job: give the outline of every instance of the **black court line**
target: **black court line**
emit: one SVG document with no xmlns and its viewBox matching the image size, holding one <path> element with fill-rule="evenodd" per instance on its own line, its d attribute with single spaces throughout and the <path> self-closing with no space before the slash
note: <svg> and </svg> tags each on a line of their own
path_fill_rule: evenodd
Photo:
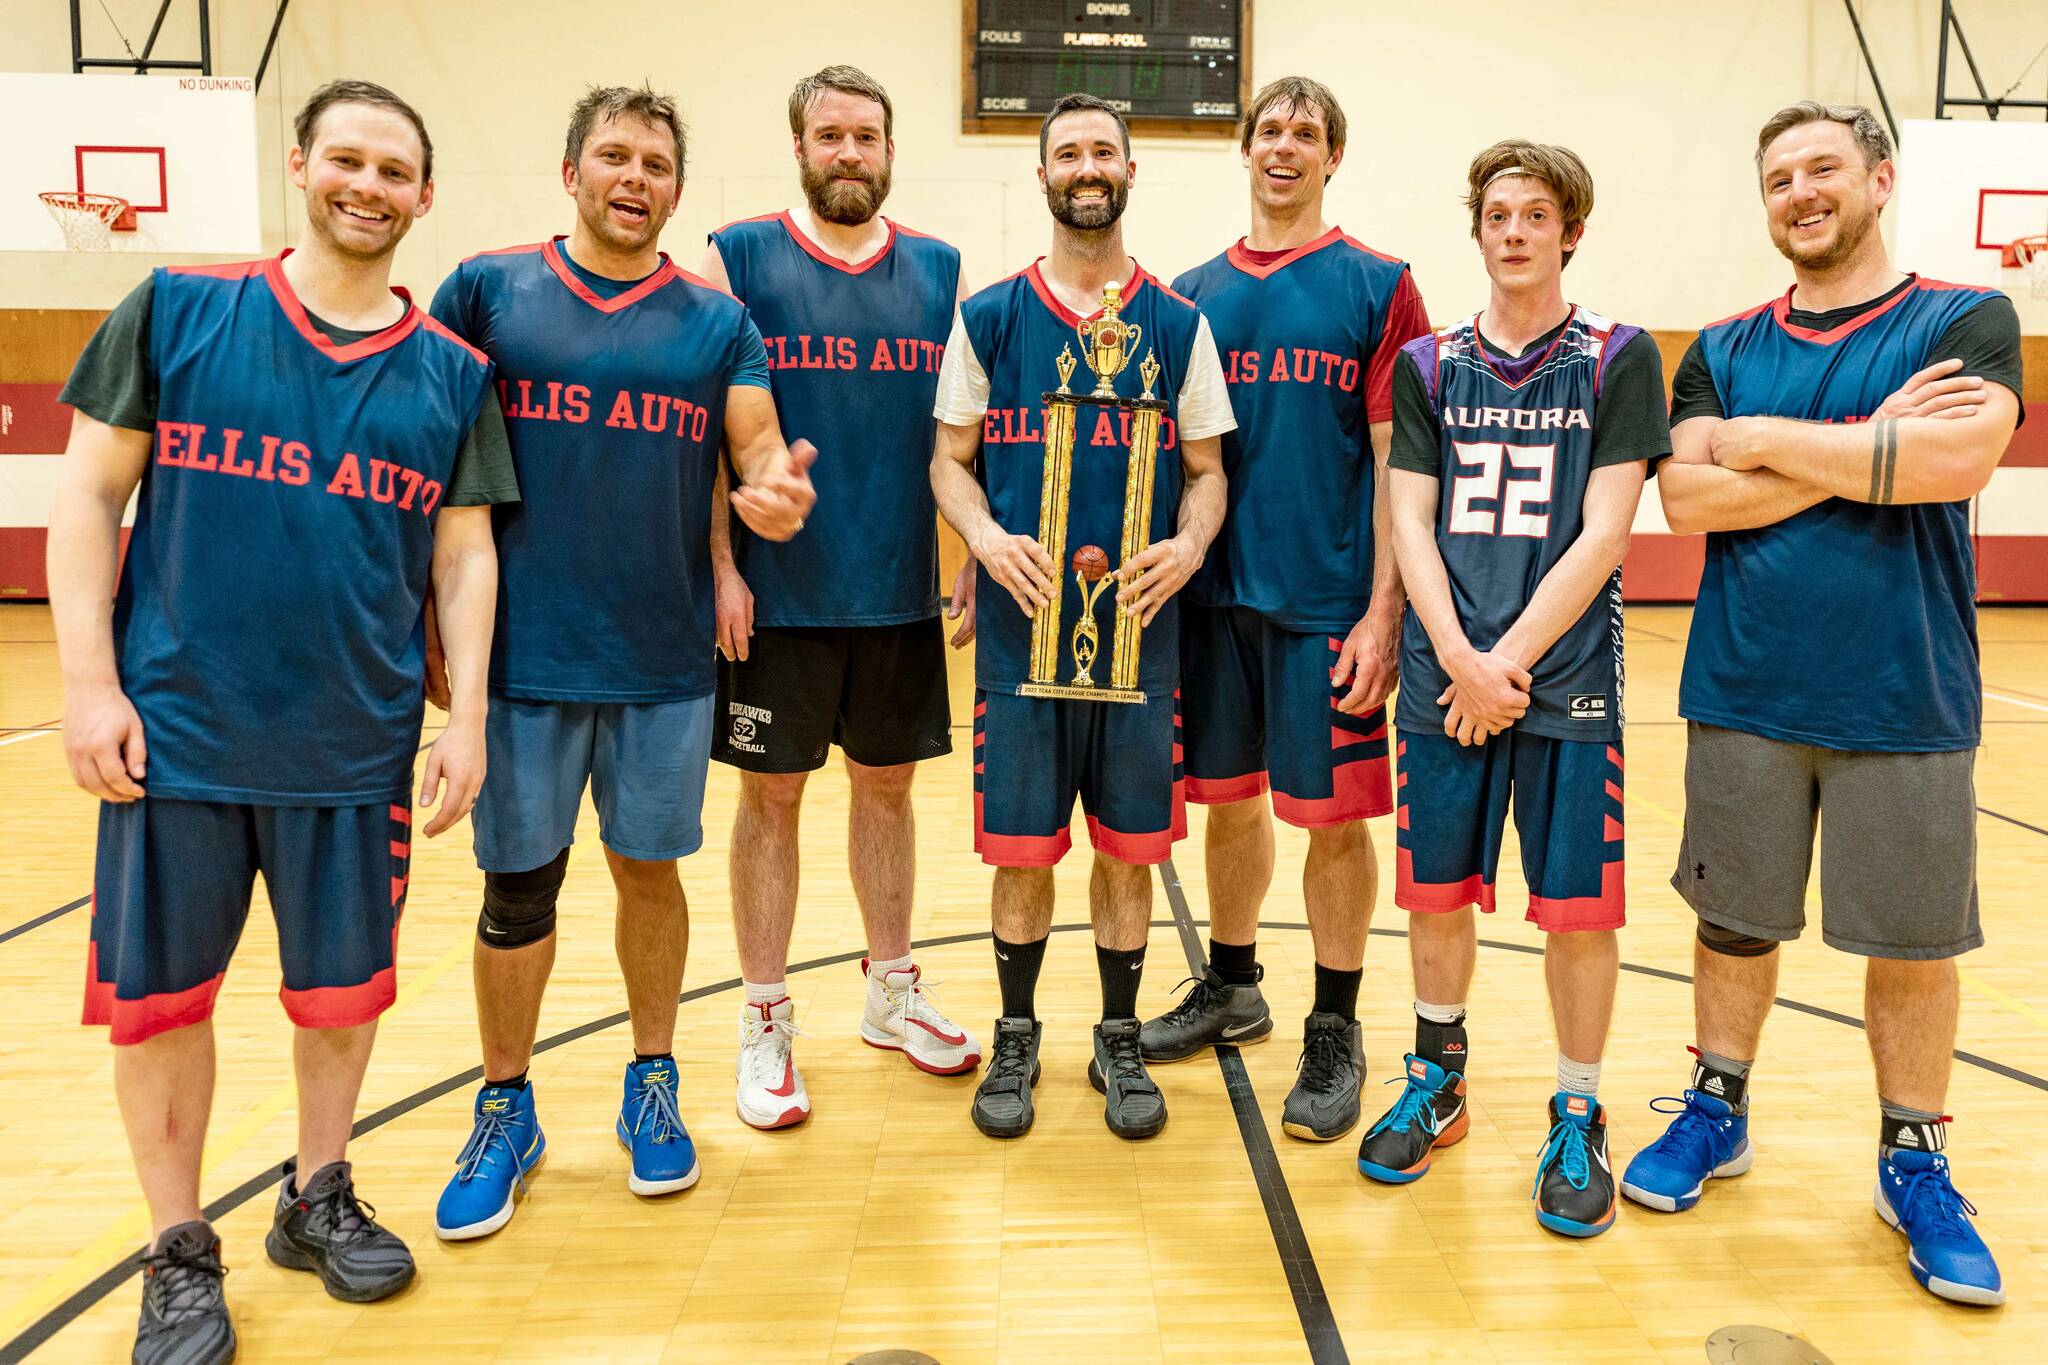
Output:
<svg viewBox="0 0 2048 1365">
<path fill-rule="evenodd" d="M 86 905 L 90 903 L 92 897 L 88 894 L 73 901 L 0 933 L 0 944 L 5 942 Z"/>
<path fill-rule="evenodd" d="M 1311 1248 L 1288 1187 L 1239 1048 L 1222 1044 L 1213 1048 L 1267 1218 L 1274 1244 L 1312 1361 L 1319 1365 L 1348 1365 L 1349 1358 Z M 1175 866 L 1169 857 L 1160 867 L 1161 878 L 1191 973 L 1198 976 L 1205 970 L 1206 954 Z"/>
<path fill-rule="evenodd" d="M 1981 806 L 1975 807 L 1979 813 L 2044 836 L 2048 836 L 2048 830 L 2038 826 Z"/>
<path fill-rule="evenodd" d="M 139 1271 L 142 1253 L 139 1249 L 108 1269 L 0 1347 L 0 1365 L 15 1365 Z M 472 1067 L 355 1121 L 351 1138 L 359 1138 L 482 1078 L 481 1066 Z M 211 1221 L 224 1217 L 282 1180 L 282 1161 L 205 1206 L 204 1215 Z M 630 1015 L 623 1011 L 595 1019 L 537 1042 L 535 1056 L 625 1023 Z M 1971 1053 L 1955 1051 L 1955 1059 L 2048 1093 L 2048 1079 Z M 1175 928 L 1189 945 L 1191 928 L 1207 928 L 1207 920 L 1181 919 L 1186 903 L 1176 874 L 1168 884 L 1169 902 L 1178 901 L 1175 919 L 1150 921 L 1150 928 Z M 1861 1030 L 1864 1022 L 1856 1017 L 1778 996 L 1776 1005 Z M 912 947 L 922 949 L 988 940 L 993 934 L 983 930 L 916 941 Z M 1690 986 L 1692 979 L 1688 974 L 1623 961 L 1621 970 Z M 864 949 L 792 964 L 789 972 L 802 972 L 859 960 Z M 682 993 L 679 1004 L 740 988 L 742 980 L 733 978 Z M 1480 938 L 1478 946 L 1538 957 L 1541 947 Z M 1309 931 L 1306 922 L 1260 922 L 1260 930 Z M 1051 933 L 1088 931 L 1089 923 L 1051 925 Z M 1406 938 L 1405 930 L 1371 929 L 1372 936 Z M 1218 1049 L 1219 1059 L 1226 1050 L 1236 1058 L 1237 1048 Z M 1257 1132 L 1264 1138 L 1263 1122 Z"/>
</svg>

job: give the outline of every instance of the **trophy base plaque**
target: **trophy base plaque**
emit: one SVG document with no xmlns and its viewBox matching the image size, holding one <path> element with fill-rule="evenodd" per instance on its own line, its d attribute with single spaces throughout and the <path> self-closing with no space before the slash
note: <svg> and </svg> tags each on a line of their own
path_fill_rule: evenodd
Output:
<svg viewBox="0 0 2048 1365">
<path fill-rule="evenodd" d="M 1026 682 L 1018 686 L 1017 695 L 1038 698 L 1120 703 L 1143 703 L 1146 699 L 1144 692 L 1133 689 L 1076 686 L 1068 684 Z"/>
</svg>

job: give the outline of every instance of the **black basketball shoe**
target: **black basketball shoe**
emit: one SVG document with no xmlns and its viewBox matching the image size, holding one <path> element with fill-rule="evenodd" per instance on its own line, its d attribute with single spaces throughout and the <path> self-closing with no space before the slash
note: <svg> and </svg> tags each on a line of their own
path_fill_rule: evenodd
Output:
<svg viewBox="0 0 2048 1365">
<path fill-rule="evenodd" d="M 415 1274 L 414 1260 L 402 1240 L 376 1222 L 374 1209 L 358 1200 L 353 1189 L 350 1162 L 331 1163 L 315 1174 L 306 1188 L 292 1194 L 296 1178 L 295 1161 L 287 1161 L 271 1232 L 264 1245 L 270 1260 L 283 1267 L 317 1273 L 330 1296 L 348 1302 L 372 1302 L 395 1294 L 411 1282 Z"/>
<path fill-rule="evenodd" d="M 1143 1058 L 1151 1062 L 1171 1062 L 1190 1058 L 1205 1048 L 1218 1044 L 1242 1045 L 1260 1041 L 1273 1033 L 1272 1019 L 1257 982 L 1245 985 L 1228 985 L 1206 964 L 1201 976 L 1187 979 L 1190 989 L 1168 1013 L 1144 1023 L 1140 1035 Z"/>
<path fill-rule="evenodd" d="M 1437 1148 L 1450 1146 L 1463 1139 L 1469 1130 L 1469 1114 L 1466 1107 L 1467 1087 L 1464 1075 L 1448 1072 L 1424 1058 L 1411 1054 L 1407 1056 L 1402 1092 L 1394 1104 L 1368 1131 L 1361 1143 L 1358 1161 L 1360 1172 L 1382 1183 L 1411 1183 L 1426 1174 Z"/>
<path fill-rule="evenodd" d="M 1552 1129 L 1539 1158 L 1538 1171 L 1532 1194 L 1539 1223 L 1552 1231 L 1579 1238 L 1595 1236 L 1611 1227 L 1617 1214 L 1617 1187 L 1608 1156 L 1605 1111 L 1591 1096 L 1561 1091 L 1548 1103 Z"/>
<path fill-rule="evenodd" d="M 1313 1013 L 1305 1020 L 1303 1049 L 1296 1080 L 1284 1103 L 1282 1128 L 1289 1135 L 1310 1141 L 1332 1141 L 1347 1134 L 1360 1119 L 1360 1092 L 1366 1073 L 1360 1023 L 1333 1013 Z"/>
<path fill-rule="evenodd" d="M 1029 1130 L 1035 1118 L 1032 1092 L 1040 1076 L 1038 1056 L 1043 1024 L 1035 1019 L 1007 1016 L 997 1020 L 990 1059 L 974 1096 L 970 1114 L 975 1125 L 982 1133 L 995 1138 L 1019 1137 Z"/>
<path fill-rule="evenodd" d="M 1105 1120 L 1112 1133 L 1128 1139 L 1147 1139 L 1162 1131 L 1168 1118 L 1163 1096 L 1146 1071 L 1140 1049 L 1140 1024 L 1134 1019 L 1101 1022 L 1094 1028 L 1094 1053 L 1087 1071 L 1091 1085 L 1106 1096 Z"/>
<path fill-rule="evenodd" d="M 134 1365 L 224 1365 L 236 1357 L 237 1340 L 225 1301 L 222 1282 L 225 1271 L 220 1258 L 220 1244 L 209 1224 L 196 1220 L 169 1228 L 144 1258 L 142 1304 L 132 1358 Z"/>
</svg>

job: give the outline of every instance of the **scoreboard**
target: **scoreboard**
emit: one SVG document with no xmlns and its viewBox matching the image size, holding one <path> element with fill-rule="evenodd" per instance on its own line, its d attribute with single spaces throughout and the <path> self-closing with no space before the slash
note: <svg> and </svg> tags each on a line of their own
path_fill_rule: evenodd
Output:
<svg viewBox="0 0 2048 1365">
<path fill-rule="evenodd" d="M 1141 130 L 1215 136 L 1230 136 L 1249 95 L 1250 0 L 964 0 L 963 129 L 970 132 L 1033 130 L 1058 97 L 1082 91 L 1108 100 Z"/>
</svg>

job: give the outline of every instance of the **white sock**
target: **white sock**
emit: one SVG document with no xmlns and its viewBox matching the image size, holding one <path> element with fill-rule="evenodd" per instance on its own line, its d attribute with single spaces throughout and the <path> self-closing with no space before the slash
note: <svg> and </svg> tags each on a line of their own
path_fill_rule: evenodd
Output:
<svg viewBox="0 0 2048 1365">
<path fill-rule="evenodd" d="M 761 983 L 743 979 L 746 1003 L 750 1005 L 771 1005 L 788 998 L 785 980 Z"/>
<path fill-rule="evenodd" d="M 913 965 L 913 957 L 907 953 L 899 958 L 887 960 L 870 958 L 868 972 L 870 978 L 878 981 L 886 974 L 893 971 L 909 971 Z"/>
<path fill-rule="evenodd" d="M 1466 1002 L 1460 1002 L 1453 1004 L 1435 1004 L 1422 1001 L 1418 998 L 1414 1002 L 1414 1009 L 1418 1017 L 1430 1022 L 1449 1027 L 1459 1022 L 1466 1014 Z"/>
<path fill-rule="evenodd" d="M 1556 1075 L 1557 1087 L 1561 1091 L 1596 1097 L 1602 1066 L 1600 1062 L 1584 1063 L 1573 1060 L 1560 1051 L 1558 1055 Z"/>
</svg>

